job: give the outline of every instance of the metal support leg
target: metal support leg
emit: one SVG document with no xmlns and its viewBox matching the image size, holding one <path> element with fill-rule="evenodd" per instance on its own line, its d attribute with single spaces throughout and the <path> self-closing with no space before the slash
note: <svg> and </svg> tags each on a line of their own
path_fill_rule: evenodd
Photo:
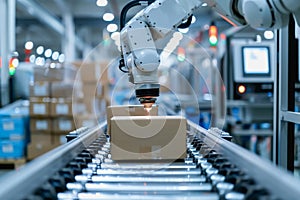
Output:
<svg viewBox="0 0 300 200">
<path fill-rule="evenodd" d="M 8 104 L 10 100 L 9 97 L 9 69 L 8 67 L 9 63 L 9 59 L 10 53 L 15 50 L 15 0 L 0 0 L 0 56 L 2 60 L 0 65 L 2 66 L 1 69 L 1 78 L 0 87 L 1 91 L 0 106 L 2 106 Z"/>
<path fill-rule="evenodd" d="M 294 122 L 284 117 L 287 116 L 288 111 L 294 111 L 295 101 L 295 86 L 296 74 L 294 69 L 298 66 L 298 54 L 297 47 L 297 43 L 295 40 L 295 34 L 294 36 L 295 28 L 294 22 L 291 16 L 289 26 L 280 30 L 279 33 L 279 67 L 277 71 L 276 84 L 278 88 L 277 92 L 276 99 L 277 104 L 275 105 L 276 120 L 275 127 L 276 133 L 274 138 L 274 142 L 277 152 L 273 153 L 276 155 L 275 162 L 282 167 L 293 172 L 294 168 Z"/>
</svg>

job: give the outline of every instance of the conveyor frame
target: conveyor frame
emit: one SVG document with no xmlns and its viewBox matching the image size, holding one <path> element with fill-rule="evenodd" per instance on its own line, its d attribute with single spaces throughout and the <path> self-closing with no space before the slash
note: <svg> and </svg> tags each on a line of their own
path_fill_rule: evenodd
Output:
<svg viewBox="0 0 300 200">
<path fill-rule="evenodd" d="M 22 199 L 31 194 L 54 174 L 62 168 L 102 134 L 106 128 L 106 123 L 104 122 L 97 127 L 90 129 L 73 140 L 68 143 L 57 148 L 41 156 L 15 171 L 9 173 L 0 179 L 0 199 Z M 207 130 L 197 125 L 192 122 L 188 121 L 188 130 L 190 133 L 197 134 L 210 147 L 216 151 L 221 153 L 229 159 L 234 164 L 251 176 L 260 184 L 269 190 L 273 194 L 282 199 L 298 199 L 300 195 L 300 191 L 298 188 L 300 181 L 285 171 L 276 167 L 270 162 L 265 160 L 235 144 L 220 137 L 220 133 L 213 129 Z"/>
</svg>

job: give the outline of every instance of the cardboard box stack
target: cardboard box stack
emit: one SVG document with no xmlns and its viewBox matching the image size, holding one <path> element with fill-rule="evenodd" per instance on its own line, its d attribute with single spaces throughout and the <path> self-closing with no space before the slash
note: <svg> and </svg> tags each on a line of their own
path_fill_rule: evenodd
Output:
<svg viewBox="0 0 300 200">
<path fill-rule="evenodd" d="M 29 125 L 28 127 L 29 112 L 28 101 L 23 100 L 19 100 L 0 109 L 0 161 L 9 159 L 12 160 L 24 159 L 26 155 L 26 146 L 29 141 Z"/>
<path fill-rule="evenodd" d="M 108 72 L 107 68 L 108 66 L 108 62 L 76 62 L 72 64 L 74 64 L 78 69 L 79 79 L 79 89 L 76 95 L 75 104 L 73 106 L 75 110 L 74 111 L 75 123 L 77 127 L 87 126 L 88 127 L 97 125 L 99 121 L 106 119 L 105 111 L 106 113 L 106 108 L 109 104 L 109 94 L 108 89 L 109 85 L 108 76 Z"/>
<path fill-rule="evenodd" d="M 66 142 L 65 136 L 69 132 L 75 129 L 74 122 L 72 116 L 72 98 L 73 84 L 74 80 L 66 80 L 66 74 L 68 69 L 62 66 L 55 66 L 57 67 L 38 66 L 34 67 L 34 81 L 30 87 L 30 133 L 31 141 L 27 148 L 27 159 L 32 159 L 52 149 L 65 142 Z"/>
<path fill-rule="evenodd" d="M 104 93 L 106 84 L 108 85 L 107 71 L 103 70 L 107 67 L 107 62 L 95 63 L 89 63 L 78 62 L 73 63 L 74 71 L 70 70 L 70 68 L 57 65 L 59 67 L 41 66 L 34 67 L 34 81 L 30 87 L 31 94 L 30 99 L 30 122 L 31 142 L 28 146 L 28 159 L 32 159 L 66 142 L 65 135 L 75 129 L 84 126 L 92 127 L 98 124 L 99 116 L 105 120 L 105 112 L 107 103 Z"/>
</svg>

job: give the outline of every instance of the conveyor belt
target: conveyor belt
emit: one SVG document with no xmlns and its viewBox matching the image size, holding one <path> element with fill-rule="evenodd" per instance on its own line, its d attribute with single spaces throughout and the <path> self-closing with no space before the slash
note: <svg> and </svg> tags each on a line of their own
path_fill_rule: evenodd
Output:
<svg viewBox="0 0 300 200">
<path fill-rule="evenodd" d="M 194 124 L 189 121 L 187 144 L 188 149 L 186 159 L 178 160 L 173 162 L 137 163 L 114 162 L 110 158 L 110 144 L 105 135 L 105 124 L 90 130 L 83 129 L 77 130 L 83 133 L 67 144 L 62 146 L 31 162 L 16 172 L 11 173 L 0 180 L 0 199 L 59 199 L 63 200 L 72 199 L 150 199 L 207 199 L 211 200 L 218 199 L 275 199 L 297 199 L 300 194 L 298 188 L 300 181 L 285 172 L 278 169 L 268 162 L 263 160 L 238 146 L 221 138 L 221 130 L 213 129 L 208 131 Z"/>
</svg>

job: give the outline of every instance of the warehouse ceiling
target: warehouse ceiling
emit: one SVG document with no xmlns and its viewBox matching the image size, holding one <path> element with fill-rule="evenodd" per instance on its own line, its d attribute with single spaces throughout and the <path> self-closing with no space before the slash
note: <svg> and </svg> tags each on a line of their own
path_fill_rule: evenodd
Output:
<svg viewBox="0 0 300 200">
<path fill-rule="evenodd" d="M 17 0 L 16 26 L 17 51 L 22 52 L 25 42 L 31 40 L 35 46 L 42 45 L 53 50 L 62 51 L 63 37 L 59 29 L 60 26 L 64 27 L 64 17 L 67 12 L 73 17 L 75 28 L 75 32 L 76 36 L 80 41 L 93 47 L 99 44 L 103 39 L 103 31 L 106 32 L 106 28 L 109 23 L 114 23 L 119 25 L 119 16 L 122 9 L 130 0 L 107 0 L 108 4 L 104 7 L 100 7 L 96 5 L 96 0 Z M 212 19 L 222 21 L 222 20 L 207 7 L 202 7 L 194 14 L 197 19 L 196 23 L 192 25 L 190 33 L 195 35 L 195 31 L 199 32 L 206 24 L 210 23 Z M 103 14 L 107 12 L 114 13 L 115 18 L 112 22 L 107 22 L 102 19 Z M 135 14 L 140 8 L 131 9 L 127 16 L 129 18 Z M 229 24 L 224 23 L 225 26 Z M 57 21 L 53 21 L 54 18 Z"/>
</svg>

